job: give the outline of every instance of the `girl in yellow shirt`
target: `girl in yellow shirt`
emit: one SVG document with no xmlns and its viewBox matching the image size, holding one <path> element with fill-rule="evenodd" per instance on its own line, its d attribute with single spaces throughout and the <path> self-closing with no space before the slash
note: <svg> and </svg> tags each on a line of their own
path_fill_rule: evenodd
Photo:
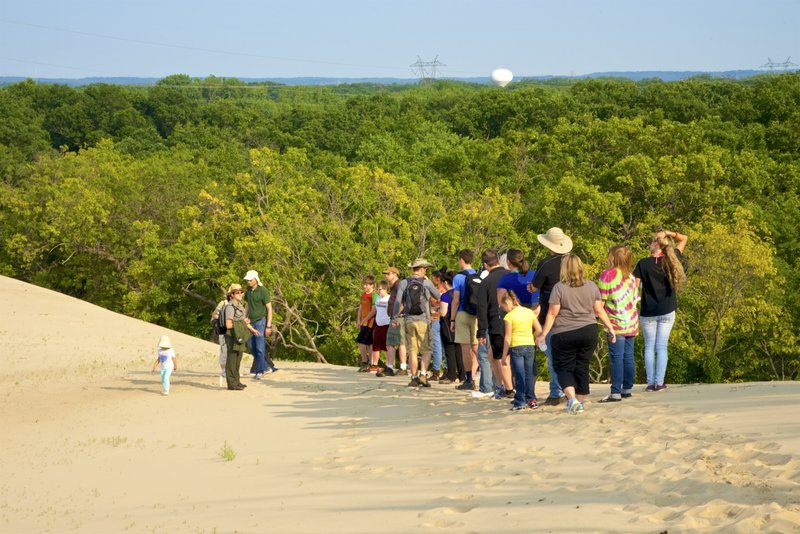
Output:
<svg viewBox="0 0 800 534">
<path fill-rule="evenodd" d="M 505 325 L 505 330 L 502 365 L 509 365 L 509 359 L 514 378 L 516 391 L 511 410 L 516 411 L 528 408 L 534 409 L 538 407 L 535 395 L 535 345 L 534 336 L 540 334 L 542 330 L 536 314 L 530 309 L 520 305 L 518 298 L 513 291 L 508 291 L 501 297 L 500 307 L 505 313 L 504 321 Z"/>
</svg>

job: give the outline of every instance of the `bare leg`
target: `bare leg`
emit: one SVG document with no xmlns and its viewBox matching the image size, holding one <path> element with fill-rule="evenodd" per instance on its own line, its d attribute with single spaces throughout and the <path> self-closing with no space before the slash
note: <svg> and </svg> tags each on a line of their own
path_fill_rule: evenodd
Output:
<svg viewBox="0 0 800 534">
<path fill-rule="evenodd" d="M 427 352 L 422 355 L 422 359 L 421 374 L 425 375 L 430 364 L 432 358 L 432 354 L 431 352 Z"/>
</svg>

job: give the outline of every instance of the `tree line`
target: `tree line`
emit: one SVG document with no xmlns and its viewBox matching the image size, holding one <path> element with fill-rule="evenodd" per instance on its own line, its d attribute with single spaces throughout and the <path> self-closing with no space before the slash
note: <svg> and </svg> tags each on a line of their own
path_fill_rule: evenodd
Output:
<svg viewBox="0 0 800 534">
<path fill-rule="evenodd" d="M 545 254 L 535 236 L 553 225 L 565 229 L 593 277 L 603 269 L 609 246 L 625 243 L 643 258 L 652 233 L 664 226 L 688 234 L 687 281 L 672 337 L 668 381 L 674 382 L 796 379 L 800 365 L 800 249 L 800 73 L 734 80 L 703 77 L 677 82 L 607 79 L 516 83 L 504 89 L 445 80 L 418 86 L 343 85 L 316 87 L 248 84 L 229 78 L 170 76 L 151 87 L 92 85 L 81 88 L 24 82 L 0 88 L 0 272 L 136 317 L 203 338 L 209 336 L 209 315 L 225 286 L 255 268 L 274 294 L 276 335 L 272 341 L 282 357 L 354 362 L 355 311 L 362 277 L 395 265 L 402 269 L 416 255 L 455 268 L 457 250 L 516 247 L 528 251 L 532 265 Z M 605 352 L 599 352 L 593 370 L 596 380 L 606 377 Z"/>
</svg>

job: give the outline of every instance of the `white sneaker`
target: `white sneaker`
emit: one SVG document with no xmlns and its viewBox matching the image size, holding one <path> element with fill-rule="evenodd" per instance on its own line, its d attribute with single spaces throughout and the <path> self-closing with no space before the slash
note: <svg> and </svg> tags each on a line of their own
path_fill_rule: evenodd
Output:
<svg viewBox="0 0 800 534">
<path fill-rule="evenodd" d="M 473 391 L 470 395 L 474 398 L 491 398 L 494 396 L 494 392 L 487 392 Z"/>
<path fill-rule="evenodd" d="M 261 380 L 263 377 L 263 373 L 256 373 L 254 376 L 255 379 L 257 380 Z"/>
<path fill-rule="evenodd" d="M 168 396 L 169 394 L 169 392 L 167 391 L 163 391 L 160 393 L 164 396 Z"/>
</svg>

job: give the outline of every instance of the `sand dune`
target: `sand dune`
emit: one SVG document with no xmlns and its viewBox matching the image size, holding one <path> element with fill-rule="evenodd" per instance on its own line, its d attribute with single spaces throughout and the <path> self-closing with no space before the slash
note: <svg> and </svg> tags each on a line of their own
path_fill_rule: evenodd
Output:
<svg viewBox="0 0 800 534">
<path fill-rule="evenodd" d="M 239 393 L 218 388 L 216 346 L 7 278 L 0 278 L 2 302 L 24 302 L 0 328 L 2 352 L 2 456 L 0 460 L 0 532 L 453 532 L 800 532 L 800 417 L 796 416 L 800 383 L 672 386 L 664 393 L 643 394 L 638 386 L 633 398 L 610 406 L 590 401 L 584 414 L 570 417 L 557 408 L 511 413 L 503 401 L 473 399 L 445 385 L 411 391 L 401 377 L 381 379 L 336 366 L 281 362 L 281 371 Z M 183 369 L 174 375 L 172 395 L 161 397 L 158 376 L 149 372 L 154 346 L 162 332 L 171 335 Z M 607 392 L 607 386 L 595 386 L 595 400 Z M 546 396 L 546 385 L 540 382 L 538 393 Z"/>
</svg>

